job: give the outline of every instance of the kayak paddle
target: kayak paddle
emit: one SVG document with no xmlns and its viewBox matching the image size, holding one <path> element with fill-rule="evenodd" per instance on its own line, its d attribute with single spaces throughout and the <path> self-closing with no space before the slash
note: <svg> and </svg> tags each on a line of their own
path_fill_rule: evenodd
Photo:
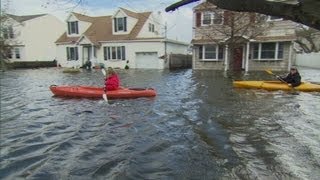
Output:
<svg viewBox="0 0 320 180">
<path fill-rule="evenodd" d="M 288 83 L 284 81 L 281 77 L 275 74 L 270 70 L 265 70 L 268 74 L 273 75 L 279 80 L 284 83 L 288 84 Z"/>
<path fill-rule="evenodd" d="M 108 102 L 107 96 L 106 93 L 106 89 L 107 91 L 106 87 L 102 96 L 105 101 Z M 104 68 L 101 68 L 101 72 L 103 73 L 104 77 L 106 77 L 106 72 Z"/>
<path fill-rule="evenodd" d="M 300 93 L 297 93 L 295 88 L 293 86 L 289 86 L 287 82 L 285 81 L 279 76 L 275 74 L 270 70 L 264 70 L 269 74 L 275 76 L 278 80 L 286 84 L 290 87 L 291 87 L 292 93 L 292 94 L 296 94 L 295 95 Z"/>
</svg>

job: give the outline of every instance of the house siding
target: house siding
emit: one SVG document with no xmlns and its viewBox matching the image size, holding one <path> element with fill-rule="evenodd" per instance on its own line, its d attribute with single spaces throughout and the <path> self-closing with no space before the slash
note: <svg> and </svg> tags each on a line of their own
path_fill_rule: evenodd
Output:
<svg viewBox="0 0 320 180">
<path fill-rule="evenodd" d="M 124 42 L 105 42 L 100 45 L 96 50 L 96 57 L 93 61 L 93 65 L 97 65 L 103 63 L 105 67 L 121 68 L 122 70 L 126 65 L 128 60 L 130 60 L 128 64 L 130 68 L 136 68 L 136 53 L 146 53 L 157 52 L 159 61 L 157 65 L 158 69 L 168 68 L 168 63 L 164 58 L 159 58 L 165 54 L 165 45 L 163 41 L 157 40 L 159 41 L 147 42 L 136 42 L 132 41 Z M 59 45 L 57 53 L 59 55 L 57 60 L 60 65 L 64 67 L 81 67 L 85 62 L 83 59 L 83 46 L 79 45 L 71 44 L 66 44 L 64 45 Z M 126 56 L 125 60 L 104 60 L 104 54 L 103 47 L 107 46 L 125 46 Z M 169 42 L 167 44 L 167 53 L 185 54 L 188 47 L 188 45 L 181 44 Z M 67 57 L 66 50 L 67 47 L 78 47 L 79 56 L 79 60 L 75 61 L 67 61 Z"/>
<path fill-rule="evenodd" d="M 27 21 L 26 23 L 24 32 L 25 32 L 24 38 L 26 59 L 24 61 L 53 61 L 56 57 L 56 47 L 55 43 L 56 39 L 60 36 L 64 29 L 64 23 L 63 23 L 55 17 L 51 15 L 48 15 L 40 17 Z M 54 30 L 51 28 L 54 27 Z"/>
<path fill-rule="evenodd" d="M 15 54 L 13 52 L 13 58 L 10 60 L 17 61 L 53 61 L 56 57 L 56 47 L 55 42 L 58 37 L 63 33 L 65 27 L 63 22 L 62 22 L 57 18 L 53 16 L 48 14 L 25 21 L 21 23 L 17 22 L 12 19 L 8 23 L 13 25 L 14 29 L 15 38 L 11 40 L 10 44 L 20 49 L 20 59 L 15 58 Z"/>
</svg>

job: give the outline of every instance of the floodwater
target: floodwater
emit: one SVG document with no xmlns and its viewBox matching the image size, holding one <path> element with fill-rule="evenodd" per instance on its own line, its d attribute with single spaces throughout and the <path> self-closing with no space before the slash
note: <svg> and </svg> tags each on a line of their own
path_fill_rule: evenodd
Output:
<svg viewBox="0 0 320 180">
<path fill-rule="evenodd" d="M 118 70 L 123 86 L 140 87 L 154 87 L 158 93 L 158 97 L 126 100 L 113 100 L 108 104 L 102 100 L 82 99 L 70 99 L 53 97 L 49 89 L 50 84 L 63 85 L 103 85 L 103 78 L 100 71 L 83 72 L 78 74 L 64 74 L 58 69 L 16 70 L 1 72 L 1 117 L 0 138 L 1 142 L 0 179 L 15 179 L 19 178 L 40 179 L 185 179 L 320 179 L 320 93 L 302 93 L 295 95 L 280 91 L 270 92 L 262 90 L 245 90 L 232 88 L 232 79 L 242 79 L 261 80 L 274 78 L 262 72 L 246 74 L 227 74 L 221 71 L 165 70 Z M 301 73 L 304 80 L 320 82 L 320 70 L 302 69 Z"/>
</svg>

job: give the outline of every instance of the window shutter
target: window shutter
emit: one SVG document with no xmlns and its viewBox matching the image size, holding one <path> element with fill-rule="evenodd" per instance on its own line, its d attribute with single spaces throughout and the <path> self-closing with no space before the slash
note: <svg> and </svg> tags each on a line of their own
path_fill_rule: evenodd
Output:
<svg viewBox="0 0 320 180">
<path fill-rule="evenodd" d="M 14 34 L 12 26 L 10 26 L 9 29 L 9 34 L 10 38 L 14 38 Z"/>
<path fill-rule="evenodd" d="M 203 46 L 201 46 L 203 45 L 199 46 L 199 59 L 203 59 L 203 55 L 202 57 L 203 53 Z"/>
<path fill-rule="evenodd" d="M 230 20 L 231 12 L 229 11 L 224 11 L 224 25 L 229 25 L 230 24 Z"/>
<path fill-rule="evenodd" d="M 107 47 L 103 47 L 104 56 L 104 60 L 107 60 Z"/>
<path fill-rule="evenodd" d="M 76 28 L 75 26 L 76 32 L 77 35 L 79 33 L 78 28 L 78 21 L 76 21 L 75 24 Z"/>
<path fill-rule="evenodd" d="M 69 26 L 71 26 L 69 21 L 68 24 L 68 33 L 70 36 L 71 32 L 71 27 Z"/>
<path fill-rule="evenodd" d="M 201 12 L 197 12 L 196 15 L 196 27 L 200 27 L 201 25 Z"/>
<path fill-rule="evenodd" d="M 126 59 L 125 55 L 126 56 L 125 50 L 125 46 L 122 46 L 122 60 L 125 60 Z"/>
<path fill-rule="evenodd" d="M 127 29 L 127 17 L 124 17 L 124 30 L 126 33 Z"/>
<path fill-rule="evenodd" d="M 255 23 L 256 18 L 256 14 L 255 13 L 251 13 L 249 14 L 250 22 L 251 23 Z"/>
<path fill-rule="evenodd" d="M 118 28 L 117 27 L 117 20 L 118 19 L 114 18 L 114 30 L 116 33 Z"/>
<path fill-rule="evenodd" d="M 69 47 L 66 48 L 67 60 L 71 59 L 70 58 L 69 49 Z"/>
</svg>

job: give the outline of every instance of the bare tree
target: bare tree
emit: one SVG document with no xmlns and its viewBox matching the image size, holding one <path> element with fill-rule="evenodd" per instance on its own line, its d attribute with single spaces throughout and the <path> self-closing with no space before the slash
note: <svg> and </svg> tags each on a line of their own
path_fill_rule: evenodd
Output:
<svg viewBox="0 0 320 180">
<path fill-rule="evenodd" d="M 10 26 L 7 24 L 8 17 L 6 14 L 8 7 L 10 1 L 8 0 L 6 1 L 4 1 L 2 7 L 1 5 L 0 14 L 0 59 L 1 63 L 0 65 L 2 69 L 5 68 L 5 60 L 7 60 L 9 58 L 11 51 L 13 47 L 11 42 L 10 41 L 10 37 L 12 37 L 13 31 L 12 27 L 8 27 Z"/>
<path fill-rule="evenodd" d="M 296 29 L 297 40 L 295 42 L 300 45 L 300 46 L 305 53 L 318 52 L 320 51 L 320 31 L 317 30 L 313 28 L 305 27 L 307 26 L 300 25 L 299 28 Z"/>
<path fill-rule="evenodd" d="M 212 8 L 212 4 L 207 3 L 202 10 L 203 14 L 206 9 L 210 9 L 210 13 L 213 13 L 214 18 L 212 23 L 208 26 L 196 30 L 198 34 L 200 34 L 206 39 L 208 39 L 216 44 L 221 44 L 228 45 L 229 50 L 229 54 L 230 64 L 234 63 L 233 59 L 234 55 L 234 50 L 240 45 L 263 34 L 273 26 L 273 22 L 267 22 L 266 20 L 267 16 L 259 14 L 254 13 L 242 12 L 237 12 L 219 9 L 220 8 Z M 207 21 L 204 18 L 203 21 Z"/>
<path fill-rule="evenodd" d="M 314 28 L 320 30 L 320 12 L 319 14 L 320 0 L 207 0 L 216 5 L 220 8 L 229 10 L 233 11 L 250 12 L 255 12 L 280 17 L 300 23 L 301 23 Z M 166 8 L 166 11 L 172 11 L 180 7 L 193 2 L 200 1 L 198 0 L 182 0 L 173 4 Z"/>
</svg>

